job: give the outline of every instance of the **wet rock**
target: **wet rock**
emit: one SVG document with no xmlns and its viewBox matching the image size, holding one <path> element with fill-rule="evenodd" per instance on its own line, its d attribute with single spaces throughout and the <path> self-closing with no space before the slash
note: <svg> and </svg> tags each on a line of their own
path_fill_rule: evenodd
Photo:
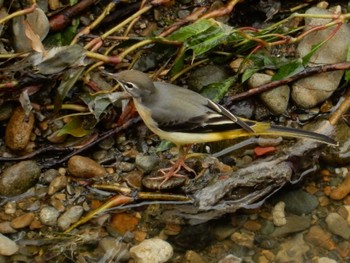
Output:
<svg viewBox="0 0 350 263">
<path fill-rule="evenodd" d="M 138 219 L 135 215 L 126 213 L 118 213 L 113 216 L 110 223 L 111 225 L 119 234 L 124 235 L 127 231 L 131 231 L 135 230 L 139 222 L 139 217 Z"/>
<path fill-rule="evenodd" d="M 240 258 L 236 256 L 232 255 L 228 255 L 218 261 L 218 263 L 240 263 L 244 261 Z"/>
<path fill-rule="evenodd" d="M 339 263 L 335 260 L 327 257 L 319 257 L 321 258 L 317 258 L 315 262 L 316 263 Z"/>
<path fill-rule="evenodd" d="M 212 233 L 216 240 L 221 241 L 227 238 L 233 234 L 235 230 L 235 229 L 232 225 L 224 224 L 218 224 L 213 228 L 213 232 Z"/>
<path fill-rule="evenodd" d="M 349 239 L 350 237 L 350 228 L 345 219 L 338 214 L 336 213 L 330 213 L 326 218 L 325 220 L 327 224 L 329 231 L 336 235 L 343 237 L 345 239 Z"/>
<path fill-rule="evenodd" d="M 43 224 L 47 225 L 52 226 L 56 225 L 57 221 L 57 217 L 58 218 L 60 214 L 58 210 L 55 208 L 51 206 L 46 206 L 42 208 L 40 212 L 40 220 Z"/>
<path fill-rule="evenodd" d="M 130 250 L 130 254 L 133 259 L 138 263 L 148 263 L 150 262 L 155 263 L 159 263 L 166 262 L 172 257 L 173 253 L 173 249 L 171 245 L 167 242 L 158 238 L 151 238 L 153 239 L 148 239 L 143 241 L 139 244 L 135 246 L 133 246 Z"/>
<path fill-rule="evenodd" d="M 22 161 L 5 169 L 0 177 L 0 195 L 11 196 L 15 196 L 23 193 L 27 191 L 30 187 L 34 186 L 40 176 L 41 171 L 39 166 L 37 165 L 35 161 Z"/>
<path fill-rule="evenodd" d="M 203 259 L 199 254 L 192 250 L 188 250 L 185 255 L 183 261 L 185 263 L 206 263 L 205 259 L 204 261 Z"/>
<path fill-rule="evenodd" d="M 77 155 L 72 157 L 71 157 L 68 162 L 68 170 L 71 175 L 75 177 L 90 178 L 95 177 L 99 177 L 104 176 L 106 172 L 104 168 L 92 159 L 82 156 Z"/>
<path fill-rule="evenodd" d="M 323 230 L 320 226 L 316 225 L 310 228 L 306 236 L 305 235 L 305 240 L 309 243 L 317 247 L 318 246 L 319 246 L 328 250 L 332 250 L 335 249 L 336 246 L 333 240 L 332 239 L 331 234 Z"/>
<path fill-rule="evenodd" d="M 44 39 L 48 33 L 50 28 L 48 19 L 44 11 L 40 8 L 36 8 L 33 12 L 28 14 L 25 16 L 18 16 L 13 19 L 12 28 L 14 38 L 13 43 L 15 43 L 15 48 L 17 52 L 24 52 L 32 50 L 32 41 L 27 37 L 26 32 L 25 20 L 27 21 L 34 33 L 40 37 L 40 41 Z"/>
<path fill-rule="evenodd" d="M 79 206 L 72 206 L 64 213 L 59 217 L 58 222 L 58 226 L 63 230 L 64 230 L 68 229 L 71 225 L 79 220 L 83 213 L 83 207 Z"/>
<path fill-rule="evenodd" d="M 142 184 L 142 177 L 143 173 L 141 171 L 135 170 L 130 172 L 125 175 L 124 179 L 129 186 L 136 189 L 141 190 Z"/>
<path fill-rule="evenodd" d="M 139 154 L 138 156 L 137 154 L 135 161 L 135 165 L 145 173 L 149 173 L 150 172 L 159 164 L 159 160 L 158 156 L 154 155 L 143 155 Z"/>
<path fill-rule="evenodd" d="M 236 232 L 231 235 L 231 240 L 238 245 L 241 246 L 249 248 L 253 248 L 254 244 L 254 235 L 253 233 L 245 232 Z"/>
<path fill-rule="evenodd" d="M 334 189 L 332 191 L 330 195 L 330 199 L 331 198 L 334 200 L 340 200 L 346 197 L 350 192 L 350 171 L 345 178 L 343 182 Z"/>
<path fill-rule="evenodd" d="M 98 144 L 100 148 L 104 150 L 108 150 L 112 148 L 114 144 L 114 138 L 112 137 L 108 137 Z"/>
<path fill-rule="evenodd" d="M 276 201 L 283 201 L 286 205 L 285 210 L 290 213 L 298 215 L 309 214 L 317 207 L 319 203 L 317 197 L 310 194 L 304 191 L 299 189 L 299 190 L 285 192 L 276 197 Z"/>
<path fill-rule="evenodd" d="M 13 229 L 18 229 L 26 227 L 30 225 L 34 219 L 35 216 L 34 213 L 27 213 L 25 214 L 20 216 L 16 218 L 11 221 L 11 227 L 15 228 Z"/>
<path fill-rule="evenodd" d="M 228 76 L 223 67 L 221 67 L 213 65 L 207 65 L 197 69 L 191 74 L 191 78 L 188 79 L 188 84 L 192 90 L 199 91 L 205 86 L 225 80 Z"/>
<path fill-rule="evenodd" d="M 349 128 L 348 124 L 344 121 L 339 121 L 335 128 L 335 130 L 334 139 L 339 143 L 339 147 L 328 147 L 323 150 L 322 153 L 321 157 L 322 161 L 333 166 L 337 164 L 338 165 L 342 166 L 349 165 L 350 163 L 350 143 Z"/>
<path fill-rule="evenodd" d="M 297 81 L 293 84 L 292 95 L 291 93 L 293 99 L 298 106 L 306 108 L 311 108 L 330 97 L 334 91 L 338 86 L 344 72 L 345 71 L 335 71 L 314 75 Z M 348 46 L 350 42 L 350 27 L 345 22 L 336 33 L 316 51 L 310 60 L 308 66 L 318 66 L 324 64 L 330 64 L 345 61 L 347 54 Z M 316 31 L 309 34 L 302 39 L 299 44 L 297 50 L 301 58 L 310 53 L 314 45 L 318 44 L 327 39 L 333 32 L 334 28 L 331 27 L 324 30 Z M 319 25 L 323 25 L 332 21 L 332 19 L 306 18 L 305 21 L 306 26 L 305 30 L 309 30 L 312 27 Z M 327 10 L 316 7 L 312 7 L 306 11 L 306 14 L 313 15 L 329 15 L 333 14 Z"/>
<path fill-rule="evenodd" d="M 299 232 L 309 228 L 311 224 L 311 218 L 308 216 L 298 216 L 292 215 L 294 216 L 287 216 L 286 219 L 286 224 L 275 229 L 271 236 L 278 237 L 284 236 L 289 234 L 292 233 Z"/>
<path fill-rule="evenodd" d="M 40 183 L 47 185 L 45 184 L 50 184 L 55 177 L 59 176 L 59 172 L 55 169 L 49 169 L 42 173 L 42 174 L 39 179 Z"/>
<path fill-rule="evenodd" d="M 262 226 L 258 221 L 254 220 L 249 220 L 244 223 L 243 227 L 249 231 L 255 232 L 259 231 L 262 227 Z"/>
<path fill-rule="evenodd" d="M 297 262 L 304 262 L 304 258 L 306 258 L 306 254 L 309 250 L 310 249 L 308 245 L 305 242 L 302 234 L 298 234 L 298 235 L 293 238 L 294 239 L 288 240 L 286 241 L 281 244 L 281 248 L 278 252 L 276 256 L 276 262 L 282 263 Z"/>
<path fill-rule="evenodd" d="M 6 146 L 12 150 L 17 151 L 23 150 L 28 145 L 30 138 L 31 133 L 34 125 L 34 116 L 32 111 L 27 117 L 22 107 L 17 107 L 14 111 L 7 125 L 5 136 L 5 140 Z"/>
<path fill-rule="evenodd" d="M 67 185 L 68 180 L 66 176 L 64 175 L 59 175 L 53 179 L 49 186 L 48 193 L 50 195 L 52 195 L 57 192 L 61 190 L 62 189 L 64 189 Z"/>
<path fill-rule="evenodd" d="M 118 165 L 118 169 L 123 172 L 132 172 L 130 171 L 134 170 L 135 166 L 133 163 L 127 162 L 120 162 Z"/>
<path fill-rule="evenodd" d="M 279 87 L 263 93 L 260 96 L 261 99 L 270 110 L 274 113 L 279 115 L 285 112 L 288 106 L 289 99 L 290 95 L 290 90 L 288 86 L 284 85 Z M 255 88 L 259 86 L 267 83 L 271 81 L 272 76 L 265 74 L 260 73 L 256 73 L 251 76 L 251 77 L 248 82 L 248 84 L 251 88 Z"/>
<path fill-rule="evenodd" d="M 13 109 L 13 105 L 10 103 L 5 103 L 1 105 L 0 106 L 0 121 L 3 121 L 9 119 L 12 115 Z"/>
<path fill-rule="evenodd" d="M 15 242 L 5 236 L 1 234 L 0 235 L 0 255 L 7 256 L 9 256 L 15 254 L 18 250 L 19 248 Z"/>
<path fill-rule="evenodd" d="M 117 260 L 115 261 L 120 262 L 128 261 L 130 257 L 130 253 L 129 253 L 127 244 L 122 242 L 121 242 L 119 238 L 105 237 L 100 240 L 99 245 L 105 253 L 103 257 L 107 260 L 113 261 L 116 259 L 115 257 L 117 254 Z"/>
<path fill-rule="evenodd" d="M 285 225 L 287 221 L 286 219 L 285 210 L 284 212 L 285 207 L 285 203 L 281 201 L 274 206 L 272 210 L 273 222 L 275 226 L 280 226 Z"/>
<path fill-rule="evenodd" d="M 12 229 L 11 222 L 7 221 L 3 222 L 0 222 L 0 233 L 4 234 L 8 234 L 15 233 L 18 231 L 13 228 Z"/>
</svg>

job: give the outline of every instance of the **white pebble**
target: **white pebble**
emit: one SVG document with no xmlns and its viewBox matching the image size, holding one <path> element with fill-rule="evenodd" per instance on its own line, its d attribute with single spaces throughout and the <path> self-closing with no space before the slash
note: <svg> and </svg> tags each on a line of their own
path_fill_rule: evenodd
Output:
<svg viewBox="0 0 350 263">
<path fill-rule="evenodd" d="M 16 243 L 10 239 L 5 236 L 1 234 L 0 235 L 0 255 L 7 256 L 13 255 L 14 254 L 18 251 L 18 247 Z"/>
<path fill-rule="evenodd" d="M 285 213 L 285 203 L 281 201 L 277 203 L 272 210 L 273 222 L 275 226 L 281 226 L 286 224 L 287 223 Z"/>
<path fill-rule="evenodd" d="M 161 239 L 157 238 L 151 238 L 153 239 L 148 239 L 143 241 L 139 244 L 135 246 L 133 246 L 130 250 L 130 254 L 133 259 L 138 263 L 161 263 L 166 262 L 172 257 L 173 253 L 173 249 L 171 245 L 167 242 Z"/>
</svg>

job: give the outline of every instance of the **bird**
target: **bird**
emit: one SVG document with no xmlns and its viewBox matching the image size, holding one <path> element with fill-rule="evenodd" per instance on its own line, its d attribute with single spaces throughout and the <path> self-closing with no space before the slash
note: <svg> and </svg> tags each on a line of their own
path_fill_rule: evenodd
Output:
<svg viewBox="0 0 350 263">
<path fill-rule="evenodd" d="M 190 172 L 195 172 L 185 164 L 185 158 L 189 150 L 189 145 L 200 143 L 204 143 L 260 135 L 267 135 L 300 138 L 307 138 L 331 145 L 338 145 L 333 139 L 325 135 L 305 130 L 275 125 L 265 122 L 259 122 L 243 118 L 236 116 L 224 107 L 213 101 L 192 90 L 168 83 L 159 81 L 153 81 L 147 74 L 137 70 L 126 70 L 116 73 L 105 73 L 117 81 L 125 91 L 131 95 L 136 109 L 145 124 L 150 130 L 161 138 L 171 142 L 179 147 L 179 155 L 177 160 L 172 167 L 158 170 L 164 175 L 153 178 L 156 180 L 162 180 L 161 185 L 173 177 L 184 177 L 178 173 L 182 168 Z"/>
</svg>

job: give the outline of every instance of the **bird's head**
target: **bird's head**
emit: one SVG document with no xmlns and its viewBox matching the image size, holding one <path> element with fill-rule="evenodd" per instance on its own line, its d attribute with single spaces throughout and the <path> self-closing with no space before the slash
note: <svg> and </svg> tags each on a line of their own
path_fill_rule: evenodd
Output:
<svg viewBox="0 0 350 263">
<path fill-rule="evenodd" d="M 125 91 L 129 93 L 133 98 L 137 99 L 141 99 L 150 95 L 155 92 L 155 87 L 153 82 L 149 77 L 148 75 L 142 72 L 135 70 L 127 70 L 114 74 L 107 74 L 118 81 Z"/>
</svg>

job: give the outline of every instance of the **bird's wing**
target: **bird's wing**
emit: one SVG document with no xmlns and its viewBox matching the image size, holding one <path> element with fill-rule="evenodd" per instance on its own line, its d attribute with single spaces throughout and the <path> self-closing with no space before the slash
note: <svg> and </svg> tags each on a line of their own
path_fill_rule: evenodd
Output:
<svg viewBox="0 0 350 263">
<path fill-rule="evenodd" d="M 240 119 L 223 107 L 209 99 L 208 99 L 197 93 L 174 85 L 169 85 L 165 87 L 156 82 L 161 100 L 155 98 L 148 106 L 153 108 L 152 113 L 152 117 L 156 122 L 159 128 L 165 131 L 172 132 L 202 133 L 228 131 L 228 130 L 243 129 L 250 132 L 255 132 L 250 126 L 254 126 L 255 122 L 244 121 Z M 171 94 L 176 91 L 176 96 Z M 160 94 L 163 92 L 167 94 Z"/>
</svg>

